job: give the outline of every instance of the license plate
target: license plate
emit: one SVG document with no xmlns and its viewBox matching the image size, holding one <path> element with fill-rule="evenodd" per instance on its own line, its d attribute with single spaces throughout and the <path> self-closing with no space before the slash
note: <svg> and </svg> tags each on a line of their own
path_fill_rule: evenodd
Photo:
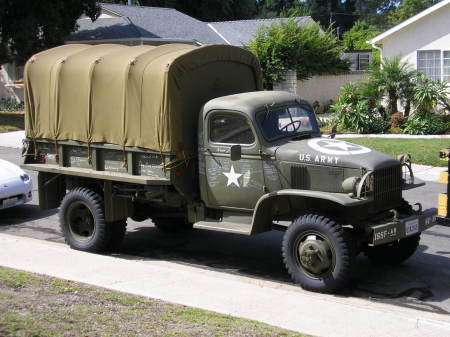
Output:
<svg viewBox="0 0 450 337">
<path fill-rule="evenodd" d="M 407 221 L 405 224 L 405 232 L 406 236 L 408 236 L 419 232 L 419 219 L 412 219 L 414 220 Z"/>
<path fill-rule="evenodd" d="M 16 204 L 18 200 L 18 198 L 17 197 L 13 197 L 15 198 L 5 199 L 3 201 L 3 207 L 10 207 L 16 205 Z"/>
</svg>

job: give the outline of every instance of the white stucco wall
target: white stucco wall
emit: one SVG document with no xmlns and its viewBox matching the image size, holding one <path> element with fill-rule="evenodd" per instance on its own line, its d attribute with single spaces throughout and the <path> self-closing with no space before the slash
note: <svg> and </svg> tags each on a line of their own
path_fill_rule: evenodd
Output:
<svg viewBox="0 0 450 337">
<path fill-rule="evenodd" d="M 357 82 L 367 78 L 367 73 L 363 72 L 351 72 L 351 73 L 339 75 L 327 75 L 315 76 L 308 80 L 304 81 L 298 81 L 297 88 L 297 94 L 311 103 L 318 101 L 322 107 L 325 105 L 329 104 L 330 99 L 335 101 L 341 88 L 345 83 L 352 82 Z"/>
<path fill-rule="evenodd" d="M 398 31 L 388 36 L 378 43 L 382 44 L 382 56 L 389 58 L 396 56 L 400 56 L 405 61 L 411 63 L 417 69 L 417 50 L 430 50 L 434 49 L 445 50 L 450 50 L 450 5 L 447 5 Z"/>
</svg>

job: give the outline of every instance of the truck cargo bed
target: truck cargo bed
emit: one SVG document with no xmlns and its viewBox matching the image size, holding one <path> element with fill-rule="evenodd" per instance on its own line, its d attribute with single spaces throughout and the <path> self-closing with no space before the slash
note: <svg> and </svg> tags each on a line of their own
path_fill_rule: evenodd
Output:
<svg viewBox="0 0 450 337">
<path fill-rule="evenodd" d="M 73 167 L 62 167 L 58 165 L 50 164 L 24 164 L 20 165 L 23 169 L 69 175 L 115 181 L 119 180 L 123 182 L 140 184 L 151 185 L 170 185 L 170 179 L 163 177 L 156 177 L 132 175 L 126 173 L 106 171 L 99 171 L 87 168 Z"/>
</svg>

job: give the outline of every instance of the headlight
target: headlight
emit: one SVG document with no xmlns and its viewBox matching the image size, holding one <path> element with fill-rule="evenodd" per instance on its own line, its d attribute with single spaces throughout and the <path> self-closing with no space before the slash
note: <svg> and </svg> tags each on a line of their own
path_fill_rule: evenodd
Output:
<svg viewBox="0 0 450 337">
<path fill-rule="evenodd" d="M 361 179 L 361 180 L 358 185 L 357 190 L 357 195 L 356 193 L 357 198 L 366 197 L 371 193 L 374 191 L 374 180 L 373 171 L 368 171 Z"/>
<path fill-rule="evenodd" d="M 29 175 L 25 173 L 21 175 L 20 176 L 21 180 L 24 182 L 28 182 L 30 179 Z"/>
<path fill-rule="evenodd" d="M 342 186 L 344 193 L 352 194 L 353 196 L 356 195 L 358 185 L 361 180 L 361 178 L 359 177 L 348 177 L 350 178 L 346 178 L 342 183 Z"/>
</svg>

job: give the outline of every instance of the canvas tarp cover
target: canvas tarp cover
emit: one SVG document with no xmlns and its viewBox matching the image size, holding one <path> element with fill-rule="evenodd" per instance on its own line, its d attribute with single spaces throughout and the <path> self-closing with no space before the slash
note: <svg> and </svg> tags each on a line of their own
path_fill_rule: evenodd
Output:
<svg viewBox="0 0 450 337">
<path fill-rule="evenodd" d="M 109 44 L 93 45 L 69 44 L 38 53 L 27 62 L 25 69 L 26 136 L 35 139 L 43 138 L 55 141 L 74 140 L 90 143 L 102 142 L 132 147 L 142 147 L 166 153 L 193 154 L 196 141 L 198 114 L 203 104 L 213 98 L 243 92 L 261 90 L 261 72 L 257 59 L 249 52 L 237 47 L 222 45 L 196 46 L 184 44 L 170 44 L 159 46 L 131 46 Z"/>
</svg>

